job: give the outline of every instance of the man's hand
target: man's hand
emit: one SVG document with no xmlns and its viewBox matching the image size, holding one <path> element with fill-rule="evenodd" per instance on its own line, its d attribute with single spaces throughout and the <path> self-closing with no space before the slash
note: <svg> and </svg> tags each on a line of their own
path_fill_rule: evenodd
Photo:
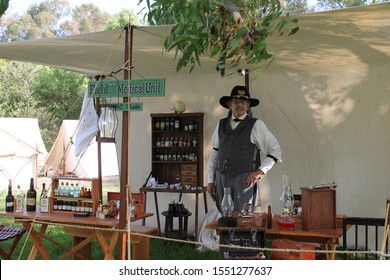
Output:
<svg viewBox="0 0 390 280">
<path fill-rule="evenodd" d="M 214 183 L 208 183 L 207 188 L 207 192 L 208 192 L 210 196 L 213 200 L 214 202 L 216 199 L 216 187 Z"/>
<path fill-rule="evenodd" d="M 256 182 L 261 179 L 261 178 L 264 174 L 263 170 L 257 169 L 256 170 L 250 173 L 249 174 L 246 179 L 246 184 L 251 187 L 253 187 Z"/>
</svg>

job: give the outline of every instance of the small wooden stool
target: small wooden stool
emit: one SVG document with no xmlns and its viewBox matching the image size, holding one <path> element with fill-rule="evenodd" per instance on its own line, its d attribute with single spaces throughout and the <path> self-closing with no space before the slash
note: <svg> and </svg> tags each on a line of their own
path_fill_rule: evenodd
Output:
<svg viewBox="0 0 390 280">
<path fill-rule="evenodd" d="M 192 215 L 192 213 L 190 212 L 178 213 L 172 213 L 168 211 L 165 211 L 161 213 L 163 214 L 161 215 L 165 216 L 165 237 L 170 238 L 181 239 L 185 240 L 187 237 L 188 221 L 188 217 Z M 174 229 L 173 225 L 174 221 L 174 217 L 178 219 L 178 229 Z"/>
<path fill-rule="evenodd" d="M 26 231 L 24 228 L 8 227 L 6 227 L 2 225 L 0 225 L 0 241 L 6 241 L 6 240 L 14 238 L 14 240 L 10 247 L 7 251 L 0 247 L 0 255 L 6 260 L 10 260 L 13 253 L 21 238 Z"/>
</svg>

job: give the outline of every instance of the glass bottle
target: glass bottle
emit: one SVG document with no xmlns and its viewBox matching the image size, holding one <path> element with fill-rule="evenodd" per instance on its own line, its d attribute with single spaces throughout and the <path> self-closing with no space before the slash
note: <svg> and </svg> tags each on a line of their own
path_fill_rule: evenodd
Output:
<svg viewBox="0 0 390 280">
<path fill-rule="evenodd" d="M 70 193 L 70 189 L 69 184 L 67 181 L 64 188 L 64 194 L 62 194 L 66 197 L 68 197 Z"/>
<path fill-rule="evenodd" d="M 57 183 L 56 186 L 54 188 L 54 196 L 58 196 L 59 194 L 59 186 Z"/>
<path fill-rule="evenodd" d="M 180 129 L 180 119 L 176 118 L 178 119 L 175 119 L 175 125 L 174 123 L 175 131 L 179 131 Z"/>
<path fill-rule="evenodd" d="M 74 193 L 75 191 L 74 185 L 72 182 L 70 185 L 69 192 L 68 196 L 71 197 L 75 197 Z"/>
<path fill-rule="evenodd" d="M 18 185 L 16 193 L 16 212 L 21 212 L 23 211 L 24 203 L 24 197 L 22 192 L 20 188 L 20 185 Z"/>
<path fill-rule="evenodd" d="M 12 194 L 12 181 L 10 180 L 9 179 L 8 194 L 6 197 L 6 212 L 13 212 L 14 210 L 14 196 Z"/>
<path fill-rule="evenodd" d="M 36 195 L 37 197 L 36 191 L 34 188 L 34 180 L 32 177 L 30 180 L 30 187 L 28 191 L 27 192 L 27 197 L 26 210 L 29 211 L 36 211 Z"/>
<path fill-rule="evenodd" d="M 157 118 L 155 121 L 155 131 L 160 131 L 160 120 Z"/>
<path fill-rule="evenodd" d="M 283 186 L 280 198 L 282 209 L 282 215 L 285 216 L 291 216 L 294 205 L 294 200 L 288 175 L 283 175 Z"/>
<path fill-rule="evenodd" d="M 47 193 L 47 191 L 45 187 L 45 183 L 42 183 L 42 192 L 40 198 L 40 211 L 43 212 L 49 212 L 49 199 Z"/>
<path fill-rule="evenodd" d="M 80 197 L 84 198 L 85 196 L 85 190 L 84 186 L 82 186 L 80 192 Z"/>
<path fill-rule="evenodd" d="M 64 188 L 65 190 L 64 182 L 61 182 L 61 184 L 59 188 L 59 194 L 57 195 L 61 196 L 64 196 Z"/>
<path fill-rule="evenodd" d="M 225 217 L 232 217 L 233 210 L 234 208 L 234 204 L 231 195 L 231 189 L 227 187 L 228 188 L 224 188 L 224 195 L 221 204 L 222 216 Z"/>
<path fill-rule="evenodd" d="M 80 196 L 80 188 L 78 183 L 75 184 L 74 193 L 74 197 L 79 198 Z"/>
<path fill-rule="evenodd" d="M 267 218 L 267 227 L 268 229 L 272 229 L 272 216 L 271 205 L 268 205 Z"/>
</svg>

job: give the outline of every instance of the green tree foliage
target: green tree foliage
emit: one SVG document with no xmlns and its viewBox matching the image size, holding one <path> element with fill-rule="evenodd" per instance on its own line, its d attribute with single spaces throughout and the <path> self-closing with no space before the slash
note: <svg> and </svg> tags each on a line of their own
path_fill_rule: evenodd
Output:
<svg viewBox="0 0 390 280">
<path fill-rule="evenodd" d="M 258 68 L 260 62 L 270 60 L 274 57 L 267 49 L 267 40 L 275 33 L 279 35 L 287 34 L 292 35 L 298 31 L 297 20 L 292 18 L 287 14 L 282 17 L 284 11 L 278 0 L 188 0 L 185 5 L 179 0 L 156 0 L 152 3 L 146 0 L 149 11 L 146 16 L 150 24 L 160 24 L 175 23 L 168 37 L 164 41 L 164 50 L 169 51 L 174 50 L 179 58 L 177 62 L 177 72 L 186 66 L 192 71 L 196 65 L 200 65 L 200 56 L 206 54 L 212 58 L 217 57 L 216 68 L 223 77 L 227 69 L 240 68 L 242 64 L 247 65 L 252 65 L 254 69 Z"/>
<path fill-rule="evenodd" d="M 106 29 L 109 30 L 117 28 L 122 28 L 130 23 L 132 25 L 136 25 L 140 24 L 140 21 L 134 12 L 135 11 L 129 10 L 124 10 L 126 9 L 119 11 L 121 12 L 110 19 L 106 26 Z"/>
<path fill-rule="evenodd" d="M 27 118 L 36 117 L 35 106 L 36 103 L 33 97 L 33 90 L 30 86 L 33 82 L 40 68 L 30 64 L 11 61 L 4 61 L 4 59 L 0 65 L 1 76 L 0 74 L 0 117 L 18 117 Z"/>
<path fill-rule="evenodd" d="M 104 30 L 113 17 L 106 12 L 101 11 L 98 7 L 91 3 L 92 4 L 83 4 L 80 6 L 74 8 L 72 12 L 72 16 L 71 20 L 68 20 L 61 24 L 61 35 L 69 35 L 90 33 Z"/>
<path fill-rule="evenodd" d="M 310 8 L 307 0 L 286 0 L 288 1 L 284 1 L 284 7 L 286 11 L 292 15 L 302 14 L 305 13 L 310 12 L 314 12 L 314 8 Z"/>
<path fill-rule="evenodd" d="M 69 15 L 70 11 L 70 4 L 65 0 L 50 0 L 31 6 L 24 15 L 15 17 L 10 17 L 5 20 L 0 36 L 0 40 L 3 42 L 22 40 L 37 39 L 58 36 L 60 33 L 60 27 L 59 23 L 61 18 Z"/>
<path fill-rule="evenodd" d="M 36 102 L 36 109 L 40 111 L 40 107 L 45 111 L 40 113 L 45 114 L 45 118 L 40 121 L 40 126 L 44 128 L 45 136 L 44 142 L 49 148 L 53 144 L 63 119 L 78 119 L 81 111 L 82 102 L 87 86 L 87 79 L 84 75 L 56 68 L 43 67 L 35 79 L 31 86 L 33 92 L 33 96 Z"/>
<path fill-rule="evenodd" d="M 83 75 L 67 71 L 18 62 L 11 62 L 2 60 L 0 66 L 0 109 L 0 116 L 13 117 L 38 117 L 43 138 L 47 148 L 50 149 L 60 128 L 63 119 L 78 119 L 81 110 L 82 98 L 85 92 L 87 78 Z M 65 0 L 48 0 L 38 4 L 31 5 L 23 15 L 15 15 L 1 19 L 0 26 L 0 41 L 5 42 L 43 38 L 99 31 L 106 29 L 107 23 L 114 20 L 111 16 L 92 4 L 82 5 L 71 10 L 69 3 Z"/>
</svg>

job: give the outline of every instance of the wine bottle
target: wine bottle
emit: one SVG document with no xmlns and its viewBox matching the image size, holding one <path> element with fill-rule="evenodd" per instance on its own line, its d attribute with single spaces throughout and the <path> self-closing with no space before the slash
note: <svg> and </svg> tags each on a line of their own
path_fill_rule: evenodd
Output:
<svg viewBox="0 0 390 280">
<path fill-rule="evenodd" d="M 20 188 L 20 185 L 18 185 L 16 195 L 16 212 L 21 212 L 23 211 L 24 203 L 24 196 Z"/>
<path fill-rule="evenodd" d="M 6 197 L 6 212 L 13 212 L 14 210 L 14 196 L 12 194 L 12 181 L 10 180 L 9 179 L 8 194 Z"/>
<path fill-rule="evenodd" d="M 49 212 L 49 199 L 47 193 L 47 191 L 45 187 L 45 183 L 42 183 L 42 192 L 40 198 L 40 211 L 43 212 Z"/>
<path fill-rule="evenodd" d="M 32 177 L 30 180 L 30 187 L 28 191 L 27 192 L 27 201 L 26 210 L 29 211 L 36 211 L 36 195 L 37 197 L 36 191 L 34 188 L 34 180 Z"/>
</svg>

